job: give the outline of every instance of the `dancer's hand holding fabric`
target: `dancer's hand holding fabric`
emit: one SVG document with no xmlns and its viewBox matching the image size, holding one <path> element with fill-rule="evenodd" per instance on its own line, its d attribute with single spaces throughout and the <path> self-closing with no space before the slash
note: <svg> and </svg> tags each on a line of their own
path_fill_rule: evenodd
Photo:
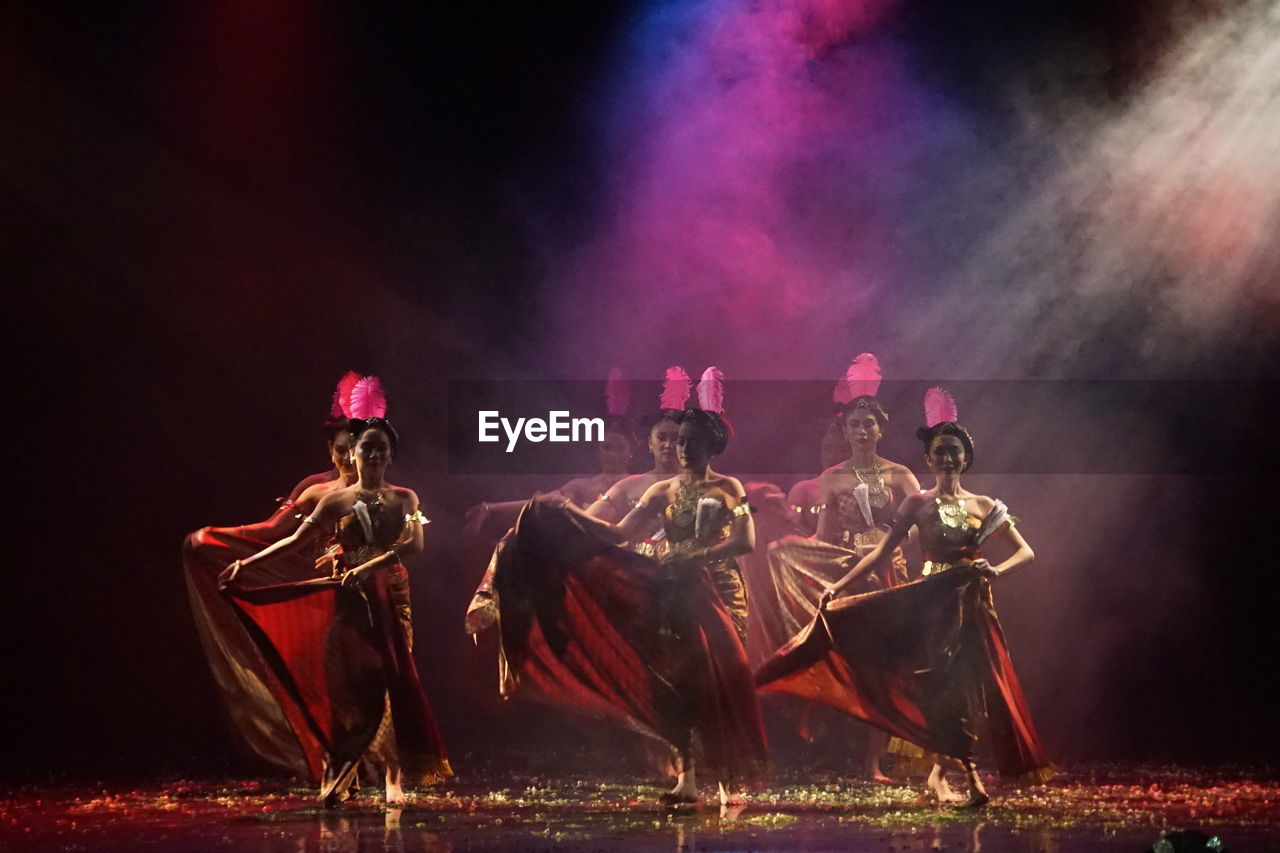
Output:
<svg viewBox="0 0 1280 853">
<path fill-rule="evenodd" d="M 1000 571 L 993 567 L 986 558 L 979 557 L 971 562 L 970 565 L 986 578 L 990 579 L 1000 574 Z"/>
<path fill-rule="evenodd" d="M 638 503 L 616 524 L 594 517 L 565 498 L 559 491 L 546 494 L 535 494 L 534 500 L 547 502 L 551 505 L 565 510 L 577 519 L 585 530 L 607 542 L 618 545 L 643 535 L 651 527 L 660 505 L 665 505 L 665 497 L 662 490 L 662 482 L 650 487 Z"/>
<path fill-rule="evenodd" d="M 348 589 L 354 588 L 359 586 L 371 572 L 370 564 L 366 563 L 347 572 L 341 577 L 341 586 Z"/>
<path fill-rule="evenodd" d="M 664 554 L 659 561 L 663 566 L 671 566 L 686 565 L 694 568 L 707 562 L 708 547 L 691 551 L 673 549 Z"/>
<path fill-rule="evenodd" d="M 235 560 L 220 573 L 217 578 L 217 583 L 220 590 L 226 588 L 229 584 L 233 583 L 241 567 L 241 560 Z"/>
<path fill-rule="evenodd" d="M 317 558 L 314 565 L 317 571 L 321 575 L 326 575 L 330 577 L 337 577 L 338 561 L 338 551 L 336 546 L 327 550 Z"/>
<path fill-rule="evenodd" d="M 899 507 L 894 525 L 888 534 L 872 547 L 870 551 L 861 557 L 845 576 L 832 585 L 831 589 L 836 595 L 846 586 L 874 569 L 892 554 L 894 549 L 905 539 L 913 523 L 913 518 L 921 500 L 917 493 L 907 496 Z"/>
</svg>

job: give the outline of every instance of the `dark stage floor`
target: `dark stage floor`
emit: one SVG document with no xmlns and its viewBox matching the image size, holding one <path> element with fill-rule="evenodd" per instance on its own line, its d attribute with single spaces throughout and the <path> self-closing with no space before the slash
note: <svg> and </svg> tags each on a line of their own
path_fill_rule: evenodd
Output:
<svg viewBox="0 0 1280 853">
<path fill-rule="evenodd" d="M 1192 771 L 1175 767 L 1074 766 L 1047 787 L 1019 790 L 992 785 L 995 802 L 979 812 L 959 812 L 922 804 L 914 787 L 880 787 L 836 780 L 789 784 L 781 781 L 752 795 L 752 802 L 737 814 L 723 814 L 716 805 L 670 811 L 655 804 L 657 787 L 596 781 L 581 783 L 539 778 L 469 778 L 412 793 L 405 809 L 384 809 L 380 797 L 365 797 L 330 813 L 319 807 L 306 789 L 259 781 L 181 781 L 135 788 L 65 785 L 10 787 L 0 800 L 0 849 L 30 851 L 325 851 L 395 851 L 634 850 L 638 851 L 777 850 L 929 851 L 1072 853 L 1076 851 L 1143 851 L 1172 829 L 1194 828 L 1220 838 L 1227 851 L 1280 850 L 1280 781 L 1273 775 L 1245 770 Z"/>
</svg>

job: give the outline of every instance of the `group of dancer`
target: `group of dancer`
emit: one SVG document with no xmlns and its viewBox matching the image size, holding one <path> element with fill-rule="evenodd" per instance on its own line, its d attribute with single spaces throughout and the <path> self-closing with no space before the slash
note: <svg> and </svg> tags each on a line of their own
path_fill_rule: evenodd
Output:
<svg viewBox="0 0 1280 853">
<path fill-rule="evenodd" d="M 880 372 L 872 355 L 856 358 L 837 389 L 833 441 L 848 446 L 848 456 L 792 490 L 788 534 L 760 546 L 747 486 L 711 467 L 731 439 L 720 370 L 708 367 L 696 389 L 683 369 L 669 369 L 656 416 L 642 430 L 655 464 L 647 473 L 625 476 L 632 440 L 615 418 L 600 449 L 601 473 L 523 502 L 478 505 L 467 517 L 471 528 L 505 513 L 515 521 L 498 543 L 465 617 L 468 632 L 496 631 L 501 694 L 521 694 L 622 725 L 672 750 L 676 785 L 660 798 L 669 804 L 698 802 L 698 769 L 716 781 L 721 804 L 741 804 L 745 788 L 768 773 L 768 757 L 758 693 L 782 693 L 834 709 L 883 731 L 868 751 L 867 774 L 886 782 L 877 762 L 882 751 L 933 759 L 926 790 L 939 801 L 979 806 L 989 800 L 975 763 L 978 738 L 985 735 L 1001 775 L 1024 783 L 1044 781 L 1053 772 L 1035 733 L 994 609 L 990 580 L 1030 563 L 1034 556 L 1002 502 L 963 490 L 959 478 L 974 462 L 974 443 L 945 391 L 932 388 L 926 397 L 926 425 L 917 432 L 934 486 L 924 491 L 910 469 L 875 452 L 889 417 L 875 396 Z M 451 774 L 412 656 L 412 622 L 403 557 L 421 550 L 424 523 L 414 491 L 389 484 L 385 476 L 399 443 L 376 378 L 347 375 L 335 395 L 330 446 L 335 470 L 300 486 L 268 522 L 240 528 L 206 528 L 187 538 L 187 579 L 203 643 L 237 729 L 259 756 L 317 780 L 326 805 L 336 806 L 354 792 L 362 764 L 385 780 L 387 803 L 404 802 L 403 788 Z M 926 560 L 913 581 L 900 544 L 916 535 Z M 981 553 L 991 537 L 1006 540 L 1012 556 L 993 566 Z M 953 794 L 944 774 L 951 766 L 964 771 L 969 795 Z M 773 509 L 786 506 L 779 489 L 748 484 Z"/>
</svg>

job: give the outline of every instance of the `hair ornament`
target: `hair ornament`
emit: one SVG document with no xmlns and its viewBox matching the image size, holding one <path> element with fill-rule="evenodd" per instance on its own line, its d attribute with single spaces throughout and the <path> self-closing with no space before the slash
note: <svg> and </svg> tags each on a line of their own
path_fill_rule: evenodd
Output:
<svg viewBox="0 0 1280 853">
<path fill-rule="evenodd" d="M 605 385 L 606 410 L 611 417 L 624 417 L 629 407 L 630 399 L 630 388 L 620 368 L 615 366 L 610 370 Z"/>
<path fill-rule="evenodd" d="M 873 354 L 864 352 L 855 357 L 846 371 L 844 378 L 848 397 L 844 402 L 848 402 L 860 397 L 875 397 L 878 391 L 882 380 L 881 369 L 877 359 Z"/>
<path fill-rule="evenodd" d="M 385 418 L 387 410 L 387 400 L 380 380 L 374 376 L 366 376 L 357 381 L 351 391 L 349 416 L 360 419 Z"/>
<path fill-rule="evenodd" d="M 666 371 L 663 389 L 660 396 L 659 409 L 684 410 L 691 393 L 691 381 L 687 373 L 681 366 L 671 366 Z"/>
<path fill-rule="evenodd" d="M 724 409 L 724 374 L 720 369 L 714 366 L 709 366 L 703 373 L 697 388 L 699 405 L 701 409 L 723 415 Z"/>
<path fill-rule="evenodd" d="M 958 410 L 954 399 L 951 394 L 941 387 L 934 386 L 926 391 L 924 398 L 925 421 L 927 426 L 931 428 L 942 422 L 958 422 Z"/>
<path fill-rule="evenodd" d="M 330 418 L 351 417 L 351 394 L 353 389 L 362 377 L 353 371 L 347 371 L 337 384 L 332 400 L 330 414 Z"/>
</svg>

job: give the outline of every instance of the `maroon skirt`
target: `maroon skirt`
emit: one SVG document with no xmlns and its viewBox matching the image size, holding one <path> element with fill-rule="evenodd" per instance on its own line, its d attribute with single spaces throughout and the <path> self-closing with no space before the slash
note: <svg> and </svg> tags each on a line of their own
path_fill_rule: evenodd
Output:
<svg viewBox="0 0 1280 853">
<path fill-rule="evenodd" d="M 345 790 L 389 710 L 395 741 L 383 748 L 393 749 L 409 781 L 420 783 L 451 775 L 445 749 L 423 690 L 411 650 L 411 634 L 401 615 L 407 614 L 408 578 L 402 565 L 375 572 L 356 589 L 343 588 L 338 580 L 327 578 L 249 589 L 234 587 L 225 591 L 274 676 L 274 695 L 308 761 L 311 774 L 326 790 Z"/>
<path fill-rule="evenodd" d="M 960 759 L 973 759 L 979 733 L 987 735 L 1001 776 L 1027 782 L 1045 781 L 1054 771 L 1038 739 L 994 608 L 988 581 L 974 569 L 960 567 L 897 587 L 841 599 L 819 612 L 805 629 L 756 670 L 759 690 L 793 695 L 834 708 L 932 752 Z"/>
<path fill-rule="evenodd" d="M 541 700 L 596 715 L 693 752 L 702 767 L 725 778 L 758 779 L 767 767 L 767 752 L 758 701 L 740 635 L 720 591 L 724 573 L 738 571 L 732 564 L 673 569 L 635 552 L 604 543 L 583 529 L 576 518 L 561 508 L 537 501 L 526 504 L 512 532 L 500 542 L 492 561 L 492 593 L 500 636 L 500 687 L 505 696 L 523 690 Z"/>
</svg>

